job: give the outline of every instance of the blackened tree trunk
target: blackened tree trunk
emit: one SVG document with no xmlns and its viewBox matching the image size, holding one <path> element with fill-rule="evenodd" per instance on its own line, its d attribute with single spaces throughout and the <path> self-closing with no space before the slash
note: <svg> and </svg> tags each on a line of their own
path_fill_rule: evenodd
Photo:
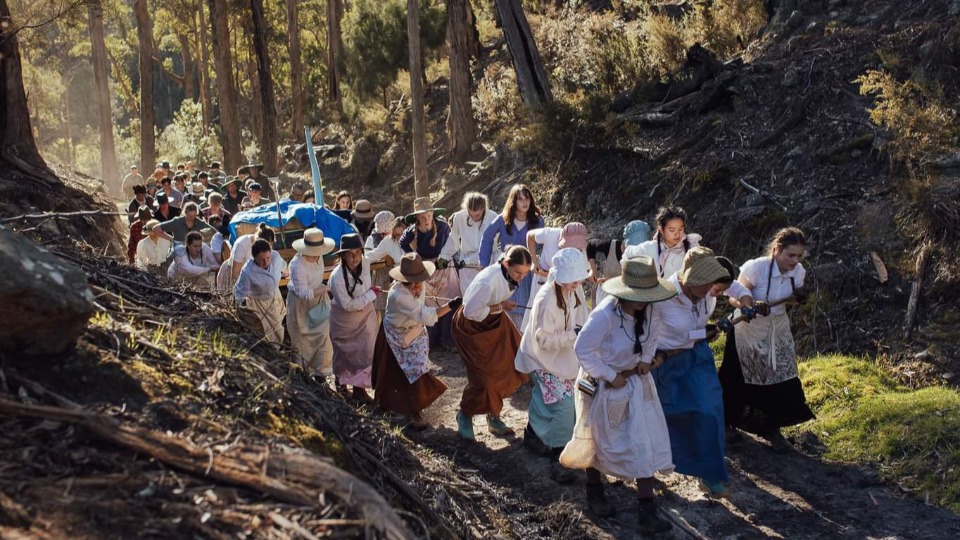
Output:
<svg viewBox="0 0 960 540">
<path fill-rule="evenodd" d="M 254 49 L 256 56 L 259 82 L 260 98 L 263 109 L 263 120 L 261 126 L 261 154 L 265 171 L 269 174 L 276 174 L 278 170 L 277 156 L 278 148 L 278 134 L 276 100 L 270 60 L 267 48 L 267 24 L 264 12 L 263 0 L 251 0 L 251 6 L 254 35 Z M 264 192 L 272 193 L 272 186 L 263 186 Z"/>
<path fill-rule="evenodd" d="M 450 51 L 449 56 L 450 68 L 449 91 L 450 106 L 446 126 L 450 153 L 455 162 L 461 163 L 465 160 L 475 140 L 475 125 L 471 105 L 470 49 L 471 45 L 471 28 L 467 11 L 471 8 L 469 0 L 448 0 L 447 7 L 448 24 L 447 29 L 447 38 Z"/>
<path fill-rule="evenodd" d="M 288 45 L 291 67 L 291 83 L 293 107 L 291 128 L 294 138 L 298 140 L 304 135 L 304 100 L 302 84 L 301 50 L 298 14 L 298 0 L 287 0 L 287 19 Z"/>
<path fill-rule="evenodd" d="M 341 22 L 343 15 L 343 5 L 342 0 L 328 0 L 327 7 L 327 30 L 328 50 L 327 60 L 328 82 L 328 98 L 333 109 L 337 112 L 342 114 L 343 110 L 342 97 L 340 89 L 340 67 L 343 56 L 343 50 Z"/>
<path fill-rule="evenodd" d="M 103 21 L 103 6 L 101 0 L 93 0 L 88 4 L 89 28 L 92 51 L 92 61 L 97 91 L 98 119 L 100 141 L 101 175 L 103 181 L 112 195 L 122 197 L 119 172 L 116 160 L 116 155 L 113 134 L 112 111 L 109 91 L 108 78 L 107 57 Z"/>
<path fill-rule="evenodd" d="M 231 49 L 227 0 L 208 0 L 210 11 L 211 36 L 214 55 L 214 67 L 217 74 L 217 83 L 219 103 L 219 122 L 221 130 L 221 144 L 223 149 L 225 170 L 233 171 L 241 165 L 241 142 L 239 113 L 237 106 L 237 92 L 233 78 L 233 61 Z"/>
<path fill-rule="evenodd" d="M 0 51 L 0 64 L 2 71 L 0 78 L 0 167 L 4 168 L 5 178 L 8 182 L 0 183 L 0 193 L 6 193 L 8 185 L 15 190 L 23 190 L 26 185 L 48 188 L 61 185 L 60 181 L 47 166 L 37 148 L 31 127 L 30 117 L 23 83 L 21 63 L 17 36 L 9 32 L 15 31 L 16 25 L 12 24 L 10 13 L 6 0 L 0 0 Z"/>
<path fill-rule="evenodd" d="M 211 105 L 210 66 L 208 48 L 206 18 L 204 11 L 203 0 L 197 0 L 196 7 L 199 18 L 199 22 L 197 36 L 197 40 L 200 50 L 200 66 L 199 73 L 201 81 L 200 86 L 200 99 L 203 122 L 203 129 L 205 133 L 209 130 L 212 116 Z"/>
<path fill-rule="evenodd" d="M 521 0 L 495 0 L 495 4 L 501 23 L 502 28 L 513 62 L 521 95 L 525 103 L 530 106 L 538 106 L 552 101 L 552 93 L 548 77 L 531 30 L 522 7 Z"/>
<path fill-rule="evenodd" d="M 148 11 L 148 0 L 135 0 L 134 6 L 137 24 L 139 47 L 140 98 L 141 162 L 140 169 L 146 173 L 153 171 L 156 166 L 155 139 L 154 92 L 153 61 L 154 57 L 152 31 L 152 19 Z"/>
<path fill-rule="evenodd" d="M 425 119 L 420 38 L 419 27 L 419 0 L 407 0 L 407 33 L 409 50 L 411 99 L 413 164 L 416 197 L 429 196 L 429 180 L 426 159 Z"/>
</svg>

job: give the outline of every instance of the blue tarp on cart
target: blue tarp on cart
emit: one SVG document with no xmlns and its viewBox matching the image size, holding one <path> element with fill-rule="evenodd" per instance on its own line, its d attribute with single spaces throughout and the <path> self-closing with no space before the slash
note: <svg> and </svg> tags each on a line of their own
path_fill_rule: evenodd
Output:
<svg viewBox="0 0 960 540">
<path fill-rule="evenodd" d="M 278 229 L 286 225 L 294 217 L 305 228 L 316 227 L 323 231 L 325 237 L 333 239 L 339 248 L 340 239 L 342 235 L 356 232 L 352 226 L 345 220 L 326 208 L 309 203 L 302 203 L 295 201 L 281 201 L 278 216 L 277 203 L 273 203 L 237 213 L 232 217 L 229 225 L 231 241 L 235 241 L 237 237 L 237 224 L 242 223 L 255 224 L 264 223 L 270 227 Z"/>
</svg>

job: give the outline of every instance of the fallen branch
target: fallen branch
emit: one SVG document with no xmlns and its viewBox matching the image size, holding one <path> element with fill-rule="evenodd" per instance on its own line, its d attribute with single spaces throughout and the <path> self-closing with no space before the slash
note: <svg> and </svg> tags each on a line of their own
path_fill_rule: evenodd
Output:
<svg viewBox="0 0 960 540">
<path fill-rule="evenodd" d="M 775 142 L 788 131 L 797 125 L 805 118 L 807 107 L 810 101 L 810 97 L 804 99 L 786 120 L 770 134 L 758 142 L 753 145 L 753 149 L 761 149 Z"/>
<path fill-rule="evenodd" d="M 698 133 L 663 152 L 652 161 L 651 166 L 656 168 L 665 164 L 678 154 L 688 149 L 695 153 L 703 151 L 713 143 L 715 138 L 719 133 L 721 129 L 721 125 L 717 125 L 705 135 Z"/>
<path fill-rule="evenodd" d="M 328 492 L 351 506 L 359 508 L 367 524 L 368 539 L 378 535 L 392 539 L 407 539 L 413 537 L 391 506 L 372 487 L 346 472 L 307 453 L 282 454 L 266 452 L 264 448 L 239 446 L 229 452 L 218 455 L 175 437 L 133 426 L 124 426 L 114 418 L 86 410 L 24 404 L 0 398 L 0 414 L 12 417 L 26 417 L 72 423 L 84 427 L 100 439 L 150 457 L 186 473 L 263 493 L 285 502 L 319 509 L 318 498 L 323 492 Z"/>
<path fill-rule="evenodd" d="M 741 179 L 740 182 L 741 185 L 748 190 L 762 197 L 771 201 L 779 207 L 785 212 L 789 211 L 785 206 L 776 201 L 775 197 L 771 194 L 765 192 Z"/>
<path fill-rule="evenodd" d="M 53 218 L 67 218 L 87 216 L 126 216 L 126 213 L 116 212 L 108 212 L 101 210 L 92 210 L 90 211 L 62 212 L 63 213 L 52 212 L 37 214 L 27 214 L 6 218 L 0 219 L 0 224 L 24 220 L 44 219 Z"/>
<path fill-rule="evenodd" d="M 923 279 L 933 247 L 932 243 L 926 243 L 923 247 L 918 257 L 914 279 L 909 299 L 904 329 L 904 341 L 910 341 L 915 320 L 919 301 L 921 294 Z"/>
</svg>

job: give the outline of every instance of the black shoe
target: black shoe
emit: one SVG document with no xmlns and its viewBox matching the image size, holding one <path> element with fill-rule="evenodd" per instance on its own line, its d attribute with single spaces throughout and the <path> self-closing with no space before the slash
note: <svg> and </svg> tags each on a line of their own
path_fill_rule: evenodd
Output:
<svg viewBox="0 0 960 540">
<path fill-rule="evenodd" d="M 534 453 L 541 456 L 551 456 L 553 452 L 550 448 L 545 445 L 533 430 L 529 423 L 527 425 L 524 431 L 523 444 Z"/>
<path fill-rule="evenodd" d="M 658 507 L 656 499 L 651 498 L 649 499 L 640 499 L 638 513 L 638 523 L 641 533 L 648 535 L 660 534 L 672 530 L 672 524 L 658 515 L 657 509 Z"/>
<path fill-rule="evenodd" d="M 551 479 L 560 484 L 567 484 L 571 483 L 576 479 L 576 475 L 574 471 L 565 467 L 558 462 L 560 461 L 552 460 L 550 467 L 549 475 Z"/>
<path fill-rule="evenodd" d="M 782 454 L 787 454 L 795 451 L 794 447 L 783 436 L 779 429 L 775 430 L 769 431 L 761 435 L 762 438 L 769 443 L 772 450 L 777 453 Z"/>
<path fill-rule="evenodd" d="M 586 487 L 588 507 L 592 513 L 599 517 L 604 518 L 612 516 L 615 512 L 614 508 L 610 504 L 605 496 L 603 484 L 587 484 Z"/>
</svg>

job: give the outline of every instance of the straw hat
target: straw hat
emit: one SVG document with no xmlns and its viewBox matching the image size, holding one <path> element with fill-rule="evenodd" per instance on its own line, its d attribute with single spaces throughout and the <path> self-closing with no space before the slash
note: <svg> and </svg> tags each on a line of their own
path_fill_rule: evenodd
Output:
<svg viewBox="0 0 960 540">
<path fill-rule="evenodd" d="M 159 221 L 155 219 L 150 219 L 152 220 L 147 221 L 145 225 L 143 226 L 143 230 L 148 231 L 152 231 L 155 227 L 159 225 L 160 223 Z"/>
<path fill-rule="evenodd" d="M 405 216 L 404 221 L 409 224 L 414 224 L 416 221 L 416 215 L 431 211 L 434 213 L 434 217 L 438 217 L 443 215 L 446 213 L 446 209 L 440 208 L 434 208 L 428 197 L 420 197 L 415 199 L 414 204 L 414 210 L 412 213 Z"/>
<path fill-rule="evenodd" d="M 700 246 L 690 249 L 686 254 L 680 276 L 681 281 L 687 286 L 692 287 L 707 285 L 711 285 L 721 280 L 732 279 L 730 273 L 718 261 L 713 251 L 705 247 Z"/>
<path fill-rule="evenodd" d="M 560 248 L 572 248 L 580 250 L 586 250 L 587 246 L 587 231 L 586 226 L 582 223 L 576 222 L 572 222 L 566 224 L 562 229 L 558 246 Z"/>
<path fill-rule="evenodd" d="M 332 239 L 325 238 L 322 230 L 317 228 L 309 228 L 304 233 L 303 239 L 297 240 L 293 242 L 293 248 L 303 255 L 312 256 L 322 256 L 336 249 L 336 245 Z"/>
<path fill-rule="evenodd" d="M 354 249 L 363 249 L 363 241 L 359 235 L 355 233 L 342 235 L 340 242 L 340 249 L 335 253 L 339 255 Z"/>
<path fill-rule="evenodd" d="M 607 280 L 602 284 L 602 289 L 605 293 L 627 301 L 651 303 L 664 301 L 670 299 L 678 294 L 677 288 L 668 280 L 658 277 L 658 272 L 652 258 L 648 256 L 643 255 L 624 259 L 621 275 Z"/>
<path fill-rule="evenodd" d="M 227 176 L 225 182 L 221 186 L 224 190 L 228 186 L 232 184 L 238 184 L 238 190 L 242 185 L 242 179 L 238 177 L 234 176 Z"/>
<path fill-rule="evenodd" d="M 577 282 L 585 280 L 589 275 L 589 266 L 585 254 L 580 249 L 570 247 L 559 250 L 553 257 L 551 261 L 552 267 L 556 270 L 555 279 L 557 283 L 564 284 Z"/>
<path fill-rule="evenodd" d="M 373 219 L 376 232 L 384 235 L 392 233 L 392 225 L 395 220 L 395 215 L 389 211 L 381 211 L 376 214 Z"/>
<path fill-rule="evenodd" d="M 428 261 L 426 262 L 422 260 L 419 254 L 412 252 L 404 255 L 397 266 L 390 270 L 389 275 L 394 279 L 403 283 L 412 283 L 423 282 L 429 279 L 435 270 L 435 265 Z"/>
<path fill-rule="evenodd" d="M 372 204 L 367 200 L 360 199 L 356 202 L 353 214 L 354 219 L 361 220 L 369 220 L 375 217 L 375 213 Z"/>
<path fill-rule="evenodd" d="M 205 194 L 206 189 L 203 184 L 198 182 L 194 182 L 191 186 L 192 194 L 197 197 L 202 199 Z"/>
</svg>

